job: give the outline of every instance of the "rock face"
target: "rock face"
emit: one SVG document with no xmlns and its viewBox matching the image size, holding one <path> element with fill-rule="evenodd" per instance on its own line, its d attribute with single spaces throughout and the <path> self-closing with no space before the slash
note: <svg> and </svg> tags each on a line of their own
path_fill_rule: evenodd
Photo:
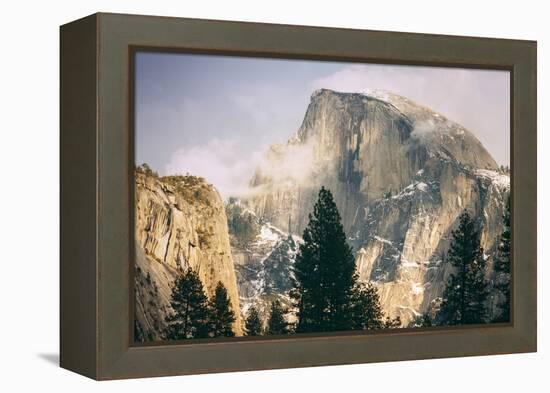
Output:
<svg viewBox="0 0 550 393">
<path fill-rule="evenodd" d="M 268 318 L 271 302 L 277 298 L 285 307 L 291 307 L 291 302 L 288 293 L 292 287 L 292 266 L 298 251 L 298 246 L 302 239 L 297 236 L 289 234 L 265 222 L 261 227 L 260 232 L 256 239 L 245 246 L 235 240 L 233 236 L 231 241 L 238 283 L 242 315 L 246 316 L 251 306 L 256 306 L 264 322 Z M 293 322 L 289 318 L 288 322 Z"/>
<path fill-rule="evenodd" d="M 213 295 L 217 283 L 222 282 L 226 287 L 237 318 L 234 327 L 235 335 L 242 335 L 242 324 L 235 270 L 230 246 L 225 209 L 218 192 L 202 178 L 192 176 L 160 177 L 136 171 L 135 184 L 136 203 L 135 222 L 136 252 L 136 324 L 135 329 L 139 336 L 146 340 L 159 340 L 165 326 L 164 319 L 167 312 L 171 311 L 169 302 L 172 285 L 179 269 L 191 268 L 197 272 L 209 297 Z"/>
<path fill-rule="evenodd" d="M 480 142 L 467 130 L 441 115 L 401 97 L 387 93 L 356 94 L 340 93 L 323 89 L 313 93 L 301 127 L 286 145 L 273 145 L 266 158 L 266 162 L 258 168 L 251 182 L 255 191 L 254 196 L 243 201 L 244 205 L 264 221 L 275 227 L 285 228 L 290 216 L 293 222 L 292 233 L 302 234 L 321 185 L 327 187 L 333 194 L 351 245 L 356 253 L 356 261 L 360 279 L 373 281 L 379 287 L 383 309 L 392 317 L 400 316 L 405 325 L 417 315 L 427 311 L 432 301 L 441 295 L 451 268 L 444 258 L 450 244 L 450 236 L 460 214 L 466 209 L 479 220 L 483 228 L 481 241 L 491 265 L 492 254 L 502 229 L 502 215 L 509 190 L 509 176 L 498 172 L 498 166 Z M 297 168 L 288 167 L 298 155 Z"/>
<path fill-rule="evenodd" d="M 136 246 L 135 277 L 135 306 L 134 337 L 136 341 L 141 342 L 158 340 L 162 339 L 162 333 L 166 326 L 165 319 L 171 312 L 170 302 L 172 286 L 174 281 L 178 274 L 177 270 L 165 264 L 154 261 L 147 257 L 141 247 Z"/>
</svg>

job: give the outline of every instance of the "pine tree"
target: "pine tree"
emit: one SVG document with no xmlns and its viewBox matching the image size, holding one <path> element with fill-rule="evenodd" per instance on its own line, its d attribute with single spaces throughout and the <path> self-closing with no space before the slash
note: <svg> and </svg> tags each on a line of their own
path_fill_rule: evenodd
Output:
<svg viewBox="0 0 550 393">
<path fill-rule="evenodd" d="M 249 311 L 245 323 L 246 336 L 257 336 L 262 335 L 262 325 L 258 311 L 256 307 L 252 306 Z"/>
<path fill-rule="evenodd" d="M 391 318 L 390 316 L 386 316 L 386 319 L 385 319 L 382 327 L 386 329 L 392 329 L 401 327 L 401 323 L 402 324 L 400 316 L 394 317 L 396 318 Z"/>
<path fill-rule="evenodd" d="M 267 324 L 267 334 L 272 335 L 280 335 L 289 333 L 289 328 L 288 324 L 285 319 L 285 315 L 288 311 L 281 303 L 277 298 L 271 303 L 271 307 L 270 314 Z"/>
<path fill-rule="evenodd" d="M 168 325 L 165 334 L 165 338 L 169 340 L 177 340 L 195 338 L 204 338 L 208 337 L 209 329 L 209 312 L 208 308 L 207 297 L 204 292 L 203 286 L 197 274 L 192 269 L 188 269 L 185 273 L 181 274 L 176 280 L 172 289 L 171 299 L 170 303 L 174 312 L 166 317 L 166 321 Z"/>
<path fill-rule="evenodd" d="M 433 323 L 431 316 L 427 313 L 419 315 L 418 315 L 410 322 L 408 327 L 411 328 L 431 327 L 434 326 Z"/>
<path fill-rule="evenodd" d="M 495 322 L 510 322 L 510 280 L 511 276 L 510 265 L 510 244 L 511 240 L 510 221 L 510 197 L 508 196 L 506 207 L 503 217 L 503 223 L 504 229 L 501 235 L 494 268 L 495 272 L 495 287 L 501 294 L 503 299 L 499 304 L 500 313 L 495 320 Z"/>
<path fill-rule="evenodd" d="M 352 319 L 352 329 L 360 330 L 373 329 L 378 329 L 383 327 L 383 314 L 380 302 L 380 298 L 376 287 L 371 283 L 366 284 L 362 283 L 357 283 L 353 292 L 353 296 L 351 305 Z"/>
<path fill-rule="evenodd" d="M 446 325 L 457 325 L 485 323 L 487 315 L 486 304 L 488 293 L 488 284 L 485 277 L 486 264 L 480 244 L 480 231 L 468 212 L 464 212 L 460 217 L 459 227 L 452 232 L 453 239 L 448 254 L 448 260 L 456 270 L 451 274 L 449 280 L 442 296 L 443 300 L 437 318 L 437 324 Z"/>
<path fill-rule="evenodd" d="M 323 187 L 320 192 L 312 214 L 309 215 L 309 222 L 303 234 L 304 242 L 300 245 L 294 268 L 294 285 L 291 293 L 297 312 L 297 332 L 313 332 L 347 330 L 352 326 L 352 318 L 350 305 L 356 280 L 355 269 L 355 261 L 351 249 L 347 243 L 339 213 L 330 191 Z"/>
<path fill-rule="evenodd" d="M 228 296 L 227 290 L 221 282 L 218 282 L 217 286 L 216 286 L 214 295 L 209 303 L 210 315 L 210 332 L 213 337 L 225 336 L 226 337 L 233 337 L 234 333 L 232 329 L 232 326 L 235 321 L 235 314 L 232 309 L 230 304 L 230 300 Z"/>
</svg>

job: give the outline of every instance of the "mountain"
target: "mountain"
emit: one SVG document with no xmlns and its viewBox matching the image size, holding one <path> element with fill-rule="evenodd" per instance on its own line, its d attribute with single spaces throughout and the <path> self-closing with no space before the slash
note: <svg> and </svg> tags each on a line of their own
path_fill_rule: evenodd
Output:
<svg viewBox="0 0 550 393">
<path fill-rule="evenodd" d="M 216 189 L 202 178 L 193 176 L 182 176 L 160 177 L 149 171 L 137 170 L 135 174 L 135 239 L 136 243 L 135 284 L 135 330 L 138 341 L 161 340 L 161 334 L 165 327 L 165 317 L 171 310 L 170 302 L 171 288 L 180 268 L 184 269 L 190 267 L 197 272 L 209 297 L 213 296 L 217 282 L 222 282 L 227 289 L 236 318 L 233 328 L 236 335 L 242 335 L 242 323 L 235 269 L 230 246 L 225 208 L 220 196 Z"/>
<path fill-rule="evenodd" d="M 249 309 L 252 305 L 256 306 L 263 321 L 267 320 L 272 301 L 278 299 L 284 306 L 291 307 L 291 303 L 288 293 L 292 287 L 292 266 L 298 251 L 298 246 L 302 240 L 299 236 L 292 235 L 277 228 L 268 223 L 258 223 L 260 228 L 257 236 L 251 241 L 244 244 L 236 239 L 235 235 L 231 234 L 231 243 L 239 290 L 241 309 L 243 315 L 247 315 Z"/>
<path fill-rule="evenodd" d="M 442 115 L 402 97 L 386 92 L 372 92 L 368 94 L 343 93 L 322 89 L 313 93 L 301 127 L 285 144 L 272 146 L 251 180 L 252 196 L 239 202 L 261 222 L 276 231 L 287 227 L 290 218 L 293 224 L 289 231 L 291 235 L 301 234 L 306 225 L 320 187 L 325 186 L 333 193 L 350 244 L 354 249 L 360 280 L 374 282 L 379 288 L 383 310 L 393 317 L 400 316 L 405 326 L 420 313 L 427 312 L 441 294 L 452 268 L 444 259 L 450 243 L 450 235 L 460 214 L 467 208 L 483 227 L 481 243 L 485 250 L 491 277 L 492 259 L 502 227 L 502 217 L 509 188 L 509 175 L 500 172 L 496 162 L 475 136 L 463 127 Z M 239 258 L 237 273 L 242 302 L 250 280 L 278 281 L 279 271 L 269 272 L 264 267 L 273 245 L 245 259 Z M 287 290 L 282 288 L 270 293 L 284 298 Z M 282 264 L 290 267 L 294 261 L 292 254 Z M 241 252 L 233 246 L 234 254 Z"/>
</svg>

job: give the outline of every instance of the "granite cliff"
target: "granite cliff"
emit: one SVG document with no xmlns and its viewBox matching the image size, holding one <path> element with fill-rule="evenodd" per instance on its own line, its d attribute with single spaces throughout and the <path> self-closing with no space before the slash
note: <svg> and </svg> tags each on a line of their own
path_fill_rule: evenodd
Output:
<svg viewBox="0 0 550 393">
<path fill-rule="evenodd" d="M 135 329 L 137 338 L 141 340 L 159 340 L 165 327 L 165 316 L 171 311 L 170 302 L 171 287 L 179 269 L 191 268 L 197 272 L 209 297 L 213 295 L 217 283 L 222 282 L 227 289 L 236 318 L 233 329 L 236 335 L 242 335 L 242 324 L 235 270 L 230 246 L 225 209 L 220 196 L 213 186 L 200 177 L 184 176 L 159 177 L 151 173 L 136 170 L 135 179 L 135 239 L 136 243 L 135 286 L 136 297 L 135 310 Z"/>
<path fill-rule="evenodd" d="M 243 308 L 251 301 L 249 293 L 287 297 L 286 285 L 280 285 L 275 289 L 259 289 L 267 281 L 277 281 L 276 274 L 288 274 L 287 269 L 269 272 L 263 267 L 285 238 L 302 234 L 321 185 L 331 190 L 339 209 L 349 242 L 353 247 L 360 279 L 373 281 L 379 288 L 384 311 L 393 317 L 400 316 L 405 326 L 416 316 L 429 310 L 431 304 L 441 295 L 451 268 L 444 257 L 450 243 L 450 234 L 456 225 L 458 216 L 466 209 L 478 219 L 483 228 L 481 242 L 489 262 L 489 278 L 491 274 L 492 257 L 502 228 L 502 215 L 509 190 L 509 175 L 500 172 L 496 162 L 473 134 L 458 124 L 403 97 L 384 92 L 375 92 L 367 94 L 343 93 L 323 89 L 313 93 L 301 127 L 284 145 L 273 145 L 251 180 L 252 196 L 240 202 L 271 230 L 282 232 L 291 217 L 293 226 L 269 248 L 255 253 L 255 244 L 246 253 L 234 246 L 234 253 L 240 254 L 237 273 Z M 278 265 L 290 266 L 293 262 L 293 253 Z M 297 160 L 300 164 L 299 170 L 293 171 L 289 164 Z M 256 286 L 256 292 L 250 292 L 250 281 L 262 283 Z"/>
</svg>

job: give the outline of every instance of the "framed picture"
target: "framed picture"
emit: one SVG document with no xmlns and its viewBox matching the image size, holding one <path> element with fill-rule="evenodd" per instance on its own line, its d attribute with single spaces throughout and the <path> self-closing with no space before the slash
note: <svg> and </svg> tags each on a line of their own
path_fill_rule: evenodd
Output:
<svg viewBox="0 0 550 393">
<path fill-rule="evenodd" d="M 96 14 L 61 27 L 61 366 L 96 379 L 108 379 L 526 352 L 536 351 L 536 42 L 525 41 L 110 14 Z"/>
</svg>

